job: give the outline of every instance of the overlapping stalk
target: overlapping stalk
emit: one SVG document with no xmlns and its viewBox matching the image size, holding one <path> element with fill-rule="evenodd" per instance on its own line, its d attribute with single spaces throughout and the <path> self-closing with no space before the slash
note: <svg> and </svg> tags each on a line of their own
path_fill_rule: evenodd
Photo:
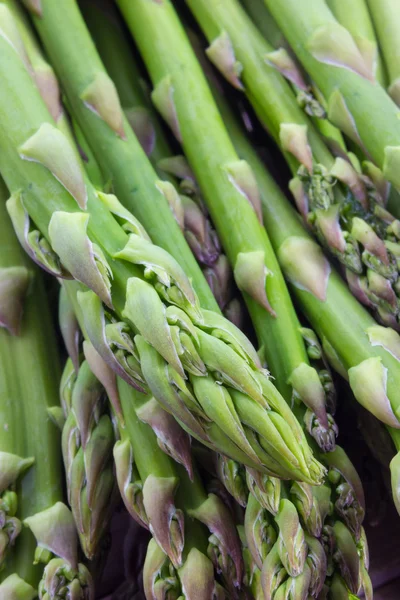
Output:
<svg viewBox="0 0 400 600">
<path fill-rule="evenodd" d="M 309 409 L 306 416 L 311 431 L 322 447 L 330 448 L 334 447 L 335 427 L 332 417 L 327 415 L 325 391 L 316 371 L 310 367 L 304 343 L 299 330 L 299 325 L 276 260 L 266 235 L 257 217 L 258 191 L 251 171 L 246 162 L 238 159 L 218 114 L 200 68 L 181 27 L 168 3 L 158 6 L 141 2 L 120 4 L 137 41 L 154 83 L 171 80 L 173 89 L 173 106 L 181 133 L 181 142 L 190 165 L 195 175 L 228 257 L 232 265 L 236 282 L 243 293 L 258 335 L 259 343 L 268 354 L 268 365 L 273 373 L 280 391 L 290 397 L 303 402 Z M 268 353 L 267 346 L 273 348 L 282 339 L 282 326 L 285 326 L 285 336 L 292 336 L 289 343 L 292 350 L 284 375 L 275 365 L 282 361 L 277 351 Z M 152 38 L 158 49 L 156 53 L 152 52 L 147 38 L 141 35 L 143 27 L 152 29 Z M 178 55 L 185 58 L 185 72 L 179 68 Z M 190 98 L 195 93 L 197 112 L 192 111 Z M 156 85 L 153 100 L 158 94 Z M 165 35 L 156 34 L 163 29 Z M 236 227 L 239 219 L 242 227 Z M 285 313 L 280 319 L 280 311 Z"/>
<path fill-rule="evenodd" d="M 226 257 L 222 253 L 220 244 L 194 180 L 194 176 L 183 156 L 174 157 L 170 144 L 151 103 L 148 85 L 143 79 L 137 66 L 116 9 L 106 2 L 100 3 L 87 0 L 82 3 L 82 11 L 101 58 L 116 87 L 122 106 L 131 126 L 150 160 L 161 178 L 167 178 L 178 190 L 179 194 L 166 195 L 175 218 L 184 234 L 189 246 L 201 267 L 221 310 L 236 324 L 240 321 L 240 305 L 233 297 L 231 269 Z"/>
<path fill-rule="evenodd" d="M 350 288 L 359 300 L 376 311 L 382 323 L 398 329 L 399 305 L 398 291 L 399 281 L 398 253 L 400 246 L 396 232 L 399 223 L 385 208 L 391 187 L 383 180 L 382 173 L 371 163 L 365 162 L 363 175 L 358 159 L 350 153 L 345 153 L 343 147 L 336 150 L 340 155 L 335 159 L 312 123 L 297 103 L 289 85 L 279 71 L 298 85 L 302 80 L 302 75 L 285 50 L 273 50 L 235 0 L 224 0 L 220 3 L 188 1 L 213 48 L 222 35 L 228 36 L 234 59 L 240 66 L 239 87 L 244 88 L 257 113 L 282 149 L 295 177 L 290 186 L 301 214 L 321 242 L 345 267 Z"/>
<path fill-rule="evenodd" d="M 256 468 L 285 476 L 318 483 L 325 472 L 313 457 L 297 421 L 278 392 L 261 369 L 254 349 L 243 335 L 223 317 L 202 309 L 186 275 L 168 253 L 151 244 L 142 227 L 113 195 L 97 194 L 84 176 L 66 137 L 54 127 L 21 59 L 7 40 L 2 37 L 2 67 L 8 74 L 1 99 L 0 118 L 2 150 L 0 168 L 14 194 L 8 204 L 18 234 L 26 250 L 50 271 L 60 276 L 72 276 L 93 289 L 79 295 L 87 332 L 97 350 L 115 371 L 135 387 L 149 389 L 189 432 L 203 442 Z M 148 328 L 148 317 L 151 313 L 152 328 Z M 89 85 L 87 102 L 93 91 Z"/>
<path fill-rule="evenodd" d="M 370 11 L 383 55 L 389 78 L 388 92 L 398 106 L 400 105 L 400 44 L 398 34 L 398 28 L 400 25 L 400 7 L 396 0 L 365 0 L 370 10 Z"/>
<path fill-rule="evenodd" d="M 281 5 L 271 0 L 265 0 L 268 7 L 299 59 L 326 99 L 328 106 L 328 118 L 351 139 L 361 147 L 366 154 L 383 172 L 383 176 L 399 188 L 400 183 L 399 172 L 400 149 L 399 151 L 400 125 L 397 116 L 398 108 L 392 99 L 376 81 L 371 66 L 370 57 L 345 28 L 337 22 L 324 0 L 303 0 L 299 2 L 292 0 Z M 374 126 L 365 118 L 365 114 L 374 115 Z"/>
<path fill-rule="evenodd" d="M 74 360 L 69 361 L 64 369 L 60 385 L 60 394 L 63 412 L 62 427 L 62 448 L 67 481 L 68 501 L 71 506 L 83 551 L 89 560 L 94 558 L 98 549 L 99 543 L 108 527 L 114 505 L 113 499 L 115 491 L 112 450 L 115 439 L 112 422 L 107 407 L 107 400 L 103 388 L 91 370 L 86 359 L 80 364 L 77 345 L 78 331 L 64 289 L 60 297 L 59 319 L 65 342 Z"/>
<path fill-rule="evenodd" d="M 152 396 L 140 393 L 114 374 L 88 341 L 83 342 L 84 359 L 79 369 L 77 383 L 82 373 L 89 370 L 98 387 L 104 387 L 114 407 L 120 405 L 121 409 L 115 416 L 120 438 L 115 444 L 113 452 L 119 489 L 127 510 L 138 523 L 150 530 L 158 546 L 151 543 L 146 561 L 144 585 L 148 599 L 158 597 L 160 587 L 171 586 L 171 593 L 178 593 L 182 587 L 188 600 L 195 597 L 197 576 L 193 561 L 197 560 L 205 578 L 201 598 L 210 598 L 210 589 L 222 594 L 222 590 L 214 580 L 214 569 L 210 560 L 233 595 L 242 583 L 243 570 L 240 544 L 236 529 L 227 509 L 214 494 L 206 495 L 191 458 L 189 436 L 182 431 L 171 416 L 165 412 Z M 76 299 L 77 285 L 66 282 L 68 298 L 63 297 L 64 310 L 68 305 L 70 299 L 79 310 Z M 64 384 L 73 370 L 71 358 L 67 363 L 64 378 Z M 167 572 L 169 581 L 162 581 Z M 105 470 L 98 473 L 105 476 Z"/>
<path fill-rule="evenodd" d="M 171 218 L 170 207 L 165 197 L 176 194 L 169 184 L 163 184 L 148 159 L 142 147 L 121 110 L 120 102 L 116 94 L 114 85 L 108 76 L 94 46 L 76 3 L 71 0 L 61 3 L 41 1 L 39 11 L 31 10 L 31 14 L 46 51 L 52 58 L 52 63 L 65 92 L 69 108 L 93 151 L 103 174 L 104 181 L 108 183 L 125 206 L 135 214 L 154 241 L 170 252 L 181 256 L 182 267 L 191 273 L 192 281 L 203 307 L 212 310 L 216 308 L 216 302 L 209 292 L 200 269 L 181 234 L 177 222 Z M 160 223 L 169 222 L 168 234 L 161 232 Z M 157 208 L 156 214 L 147 210 L 149 203 Z M 74 31 L 74 40 L 70 37 L 69 31 Z"/>
<path fill-rule="evenodd" d="M 36 597 L 38 583 L 40 598 L 54 599 L 62 588 L 64 592 L 73 593 L 78 600 L 91 598 L 93 592 L 91 578 L 85 567 L 78 563 L 78 542 L 72 515 L 62 501 L 62 488 L 59 483 L 62 476 L 57 430 L 47 413 L 57 400 L 58 370 L 56 344 L 40 274 L 21 252 L 5 207 L 7 192 L 2 181 L 0 190 L 1 238 L 2 242 L 1 263 L 1 334 L 2 429 L 1 443 L 2 483 L 1 507 L 2 517 L 2 568 L 0 589 L 6 599 L 16 597 L 25 599 Z M 4 554 L 17 535 L 16 545 L 4 563 Z M 15 482 L 19 473 L 29 468 L 20 478 L 15 488 Z M 27 526 L 21 532 L 21 520 Z"/>
</svg>

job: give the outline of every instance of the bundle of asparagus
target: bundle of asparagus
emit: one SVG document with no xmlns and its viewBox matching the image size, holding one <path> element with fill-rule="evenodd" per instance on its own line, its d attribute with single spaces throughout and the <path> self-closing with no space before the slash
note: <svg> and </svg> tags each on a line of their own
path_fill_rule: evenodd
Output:
<svg viewBox="0 0 400 600">
<path fill-rule="evenodd" d="M 25 10 L 14 0 L 0 2 L 0 172 L 12 196 L 3 204 L 5 231 L 3 260 L 0 312 L 5 338 L 0 352 L 4 366 L 4 419 L 1 500 L 2 527 L 0 589 L 5 598 L 85 599 L 93 597 L 92 572 L 101 557 L 111 515 L 120 497 L 131 516 L 152 534 L 142 574 L 146 599 L 251 598 L 263 600 L 372 597 L 367 543 L 363 525 L 366 508 L 362 484 L 348 456 L 337 443 L 335 370 L 348 381 L 356 399 L 387 426 L 396 447 L 400 451 L 398 388 L 400 376 L 398 277 L 397 165 L 397 113 L 384 88 L 397 100 L 397 58 L 390 52 L 395 43 L 397 10 L 392 2 L 354 1 L 351 16 L 340 0 L 318 0 L 282 3 L 254 0 L 186 1 L 210 44 L 205 53 L 196 34 L 184 28 L 189 13 L 169 0 L 117 0 L 120 15 L 111 1 L 75 0 L 24 0 Z M 12 344 L 27 337 L 18 329 L 24 295 L 35 297 L 34 343 L 42 345 L 43 295 L 31 284 L 36 268 L 15 250 L 18 239 L 30 258 L 60 281 L 59 325 L 69 358 L 60 381 L 61 407 L 46 392 L 35 404 L 34 422 L 47 423 L 48 435 L 40 449 L 34 430 L 19 433 L 16 420 L 26 419 L 28 389 L 17 386 L 22 361 Z M 294 177 L 290 187 L 307 229 L 271 177 L 225 98 L 224 86 L 206 62 L 206 56 L 236 89 L 244 91 L 260 120 L 281 148 Z M 400 513 L 400 452 L 391 462 L 393 496 Z M 239 291 L 244 299 L 259 348 L 258 353 L 245 335 Z M 344 266 L 345 284 L 309 232 Z M 364 114 L 380 104 L 385 110 L 371 129 L 366 126 Z M 121 17 L 125 20 L 144 63 L 139 65 Z M 32 472 L 49 495 L 32 491 Z M 47 566 L 32 571 L 31 558 Z M 46 349 L 54 360 L 58 353 L 48 343 Z M 64 478 L 69 511 L 61 494 Z M 61 448 L 66 474 L 58 467 Z M 259 20 L 260 32 L 245 12 Z M 291 294 L 303 313 L 300 321 Z M 55 423 L 63 431 L 57 444 Z M 8 395 L 22 398 L 10 405 Z M 372 310 L 377 322 L 357 300 Z M 42 458 L 50 454 L 58 466 Z M 56 367 L 50 381 L 58 383 Z"/>
</svg>

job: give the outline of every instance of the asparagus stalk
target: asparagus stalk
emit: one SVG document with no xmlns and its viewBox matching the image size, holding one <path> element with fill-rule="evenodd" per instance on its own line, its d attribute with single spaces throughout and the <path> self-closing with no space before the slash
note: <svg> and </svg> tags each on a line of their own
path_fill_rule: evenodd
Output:
<svg viewBox="0 0 400 600">
<path fill-rule="evenodd" d="M 232 299 L 231 270 L 226 257 L 222 255 L 220 244 L 195 185 L 193 175 L 183 157 L 173 158 L 173 152 L 166 135 L 151 103 L 150 94 L 137 66 L 116 9 L 106 3 L 96 3 L 91 0 L 86 0 L 82 5 L 82 11 L 98 51 L 110 76 L 115 84 L 123 108 L 132 127 L 155 168 L 163 179 L 167 179 L 177 187 L 180 194 L 166 199 L 171 201 L 171 209 L 186 238 L 187 242 L 200 265 L 220 308 L 228 315 L 237 308 L 237 301 Z M 172 175 L 177 171 L 183 177 L 180 186 L 178 180 Z"/>
<path fill-rule="evenodd" d="M 224 0 L 216 5 L 201 0 L 193 4 L 192 8 L 212 46 L 221 28 L 227 32 L 236 56 L 243 64 L 241 79 L 246 87 L 248 95 L 264 123 L 272 124 L 273 135 L 283 149 L 295 175 L 290 187 L 300 212 L 324 246 L 345 265 L 349 286 L 360 301 L 375 310 L 382 323 L 398 328 L 398 298 L 397 293 L 398 269 L 396 256 L 399 248 L 396 235 L 397 221 L 384 207 L 390 189 L 372 164 L 367 165 L 368 177 L 362 176 L 358 161 L 354 156 L 343 154 L 335 160 L 326 147 L 321 153 L 322 140 L 287 89 L 285 105 L 281 104 L 283 85 L 287 85 L 279 74 L 262 62 L 264 56 L 280 70 L 292 77 L 296 72 L 295 66 L 287 65 L 288 56 L 270 52 L 270 48 L 235 0 Z"/>
<path fill-rule="evenodd" d="M 62 396 L 65 424 L 59 423 L 63 429 L 63 439 L 64 459 L 67 475 L 69 502 L 72 508 L 82 547 L 87 558 L 92 559 L 97 549 L 98 543 L 109 523 L 110 512 L 113 507 L 110 498 L 113 486 L 111 442 L 113 438 L 111 420 L 105 415 L 101 415 L 102 392 L 86 365 L 76 377 L 77 381 L 73 381 L 73 370 L 67 374 L 68 393 Z M 73 140 L 73 136 L 61 103 L 59 86 L 52 68 L 45 60 L 34 33 L 19 5 L 13 0 L 7 0 L 6 4 L 12 13 L 27 51 L 36 84 L 43 99 L 54 117 L 58 127 Z M 95 164 L 92 159 L 89 169 L 92 175 L 96 175 Z M 99 477 L 99 464 L 103 470 Z M 59 417 L 55 408 L 54 417 Z"/>
<path fill-rule="evenodd" d="M 304 111 L 310 116 L 315 117 L 313 120 L 314 126 L 319 130 L 322 135 L 324 140 L 333 153 L 341 154 L 341 150 L 346 150 L 344 141 L 341 132 L 326 119 L 326 112 L 324 106 L 318 99 L 320 95 L 316 89 L 313 89 L 311 83 L 307 81 L 304 73 L 296 60 L 295 56 L 283 34 L 265 5 L 264 0 L 242 0 L 242 3 L 252 20 L 264 37 L 272 47 L 279 51 L 275 56 L 287 56 L 286 53 L 282 53 L 282 49 L 287 50 L 294 67 L 297 77 L 293 78 L 290 82 L 295 92 L 297 98 L 297 102 Z"/>
<path fill-rule="evenodd" d="M 72 361 L 67 363 L 61 382 L 60 392 L 64 415 L 64 423 L 62 429 L 62 448 L 67 481 L 68 501 L 71 506 L 83 551 L 88 559 L 93 559 L 97 552 L 99 543 L 108 527 L 113 507 L 114 483 L 112 449 L 114 441 L 114 435 L 112 423 L 107 411 L 103 389 L 85 360 L 76 371 Z"/>
<path fill-rule="evenodd" d="M 184 569 L 189 582 L 195 579 L 194 573 L 187 563 L 191 548 L 196 549 L 198 554 L 206 550 L 217 571 L 221 573 L 228 586 L 240 586 L 242 579 L 242 561 L 238 536 L 227 510 L 215 495 L 207 495 L 196 472 L 192 466 L 190 456 L 190 442 L 188 436 L 179 432 L 174 421 L 158 404 L 152 396 L 141 394 L 115 375 L 96 352 L 89 342 L 85 341 L 83 346 L 86 359 L 79 369 L 78 380 L 86 364 L 99 377 L 114 405 L 116 396 L 121 405 L 121 416 L 115 415 L 120 437 L 113 448 L 118 483 L 123 500 L 130 514 L 142 525 L 150 530 L 162 552 L 166 555 L 173 571 Z M 65 283 L 69 297 L 76 306 L 76 285 Z M 72 359 L 66 367 L 66 380 L 72 369 Z M 207 545 L 206 527 L 210 535 Z M 177 466 L 180 461 L 186 469 Z M 210 577 L 213 582 L 212 568 Z"/>
<path fill-rule="evenodd" d="M 24 355 L 18 356 L 17 351 L 21 347 L 20 354 L 24 347 L 22 343 L 16 345 L 14 337 L 19 333 L 24 305 L 24 301 L 30 284 L 30 274 L 14 236 L 5 208 L 7 193 L 4 183 L 0 180 L 0 197 L 2 253 L 0 267 L 1 292 L 0 301 L 1 371 L 2 372 L 0 401 L 1 419 L 5 426 L 1 428 L 0 447 L 1 470 L 2 474 L 0 490 L 0 506 L 2 525 L 0 535 L 0 564 L 3 568 L 6 558 L 21 531 L 22 525 L 20 520 L 16 515 L 20 502 L 16 488 L 17 480 L 25 470 L 32 466 L 35 458 L 25 454 L 24 434 L 20 424 L 24 422 L 23 405 L 19 399 L 21 391 L 18 376 L 18 365 L 23 366 L 16 359 L 22 360 Z M 27 340 L 25 353 L 30 340 Z"/>
<path fill-rule="evenodd" d="M 265 0 L 268 7 L 298 57 L 327 100 L 329 119 L 364 150 L 383 172 L 385 178 L 398 187 L 400 183 L 398 165 L 398 142 L 400 135 L 400 126 L 397 116 L 397 107 L 393 101 L 375 80 L 366 56 L 348 31 L 339 24 L 323 0 L 304 0 L 298 3 L 291 0 L 283 5 Z M 366 109 L 368 114 L 374 115 L 374 128 L 365 116 Z M 335 43 L 329 43 L 334 37 Z M 358 101 L 361 96 L 363 101 Z"/>
<path fill-rule="evenodd" d="M 2 390 L 8 392 L 3 397 L 1 412 L 7 427 L 2 427 L 3 474 L 2 507 L 3 514 L 7 506 L 15 511 L 18 497 L 18 516 L 27 526 L 18 537 L 15 550 L 6 563 L 1 576 L 6 599 L 20 593 L 24 599 L 33 595 L 41 578 L 39 593 L 49 592 L 48 598 L 55 598 L 62 586 L 74 591 L 78 599 L 91 597 L 92 589 L 91 578 L 85 567 L 77 562 L 77 537 L 71 514 L 62 502 L 61 468 L 57 430 L 47 414 L 57 398 L 58 373 L 57 350 L 43 285 L 38 272 L 21 252 L 5 208 L 6 190 L 2 182 L 0 207 L 2 230 L 2 326 L 1 332 Z M 4 514 L 5 525 L 1 540 L 5 542 L 4 533 L 18 534 L 18 524 Z M 15 460 L 12 445 L 5 451 L 7 439 L 18 446 L 28 458 Z M 18 472 L 29 466 L 29 471 L 20 479 L 16 495 L 11 485 Z M 38 546 L 35 552 L 35 536 Z"/>
<path fill-rule="evenodd" d="M 93 291 L 80 294 L 87 331 L 96 348 L 113 369 L 132 385 L 149 390 L 196 437 L 229 455 L 241 456 L 241 460 L 254 467 L 314 482 L 320 481 L 324 471 L 312 455 L 299 424 L 276 389 L 259 367 L 255 351 L 243 334 L 225 319 L 202 309 L 186 275 L 168 253 L 151 244 L 141 225 L 112 195 L 96 194 L 75 161 L 67 139 L 55 129 L 23 63 L 8 42 L 3 37 L 0 68 L 6 69 L 8 74 L 0 111 L 2 149 L 0 167 L 14 195 L 8 206 L 25 248 L 42 261 L 45 248 L 46 267 L 59 276 L 70 276 L 66 269 Z M 41 233 L 26 236 L 18 225 L 25 210 Z M 113 214 L 135 232 L 128 236 Z M 216 385 L 212 373 L 227 385 Z M 152 315 L 152 328 L 148 329 L 148 314 Z M 62 154 L 70 157 L 67 162 L 59 160 Z M 135 339 L 128 334 L 134 327 Z M 103 311 L 102 300 L 107 306 L 107 312 Z M 29 90 L 29 102 L 24 101 Z M 56 251 L 51 252 L 49 241 Z"/>
<path fill-rule="evenodd" d="M 400 25 L 400 10 L 398 4 L 395 0 L 384 0 L 380 3 L 375 0 L 367 0 L 367 4 L 370 10 L 377 35 L 383 54 L 389 77 L 389 83 L 388 92 L 396 104 L 400 106 L 400 45 L 398 39 L 398 28 Z"/>
<path fill-rule="evenodd" d="M 24 45 L 32 76 L 38 88 L 40 93 L 59 129 L 75 142 L 75 134 L 79 144 L 79 149 L 78 156 L 83 162 L 92 182 L 97 184 L 102 180 L 99 168 L 90 149 L 87 144 L 79 127 L 75 124 L 73 133 L 61 100 L 61 94 L 56 76 L 52 67 L 46 59 L 40 46 L 34 31 L 24 11 L 16 0 L 2 0 L 1 3 L 8 7 L 13 16 Z"/>
<path fill-rule="evenodd" d="M 183 148 L 201 189 L 227 255 L 233 267 L 236 282 L 243 293 L 259 338 L 259 343 L 268 355 L 268 362 L 281 392 L 289 399 L 293 392 L 309 409 L 311 429 L 321 445 L 333 447 L 335 426 L 326 413 L 324 391 L 317 374 L 310 366 L 296 315 L 290 301 L 286 287 L 268 239 L 257 218 L 256 209 L 251 203 L 251 198 L 258 202 L 258 192 L 247 164 L 239 161 L 221 121 L 204 77 L 181 27 L 168 3 L 158 6 L 141 2 L 129 3 L 119 3 L 134 34 L 156 87 L 153 98 L 157 95 L 160 81 L 171 80 L 174 91 L 174 105 L 176 112 L 176 122 L 180 124 Z M 283 336 L 283 326 L 291 349 L 285 371 L 276 367 L 283 360 L 278 352 L 268 351 L 279 343 Z M 142 36 L 143 28 L 152 33 L 153 44 L 157 43 L 157 53 L 150 48 L 147 36 Z M 195 93 L 197 100 L 197 111 L 192 111 L 189 97 Z M 178 69 L 177 55 L 185 57 L 185 70 Z M 304 385 L 306 379 L 315 383 L 310 386 Z M 239 219 L 242 227 L 236 227 Z"/>
</svg>

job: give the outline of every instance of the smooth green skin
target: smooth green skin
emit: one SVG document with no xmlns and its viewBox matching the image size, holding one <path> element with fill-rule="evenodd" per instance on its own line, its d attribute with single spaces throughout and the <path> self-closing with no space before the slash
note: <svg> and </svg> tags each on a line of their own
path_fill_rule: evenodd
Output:
<svg viewBox="0 0 400 600">
<path fill-rule="evenodd" d="M 27 266 L 31 273 L 32 280 L 24 305 L 24 312 L 19 335 L 13 336 L 4 329 L 0 329 L 0 417 L 2 425 L 0 429 L 0 450 L 14 452 L 23 457 L 34 457 L 36 463 L 19 478 L 17 489 L 18 499 L 18 517 L 23 519 L 47 508 L 63 499 L 61 482 L 63 478 L 60 448 L 60 435 L 47 413 L 48 408 L 60 402 L 58 388 L 60 372 L 57 346 L 43 285 L 39 271 L 27 258 L 16 237 L 5 206 L 8 193 L 4 185 L 0 181 L 0 210 L 1 266 Z M 33 560 L 36 542 L 30 530 L 23 528 L 5 570 L 1 572 L 0 581 L 13 572 L 34 586 L 38 585 L 44 566 L 33 566 Z"/>
<path fill-rule="evenodd" d="M 79 10 L 75 0 L 64 0 L 58 3 L 51 0 L 41 0 L 42 17 L 32 17 L 36 28 L 66 93 L 69 105 L 87 140 L 91 146 L 103 173 L 104 180 L 112 183 L 116 194 L 120 200 L 141 222 L 154 242 L 162 246 L 178 259 L 185 272 L 190 273 L 193 285 L 204 308 L 216 310 L 216 302 L 212 295 L 208 285 L 179 228 L 164 197 L 155 187 L 155 182 L 159 179 L 125 118 L 124 121 L 125 140 L 120 138 L 92 111 L 81 101 L 80 96 L 92 81 L 96 73 L 105 71 Z M 164 228 L 166 222 L 169 226 Z"/>
<path fill-rule="evenodd" d="M 386 74 L 384 64 L 379 49 L 374 28 L 368 8 L 368 3 L 372 0 L 347 0 L 344 2 L 341 0 L 327 0 L 327 4 L 337 20 L 354 36 L 367 39 L 377 45 L 377 60 L 375 76 L 377 80 L 382 86 L 386 87 Z M 382 0 L 377 0 L 380 4 Z"/>
<path fill-rule="evenodd" d="M 344 98 L 348 109 L 353 119 L 362 143 L 378 166 L 383 169 L 385 148 L 389 146 L 400 146 L 400 128 L 399 109 L 380 85 L 376 82 L 372 82 L 346 68 L 333 66 L 317 61 L 307 50 L 308 41 L 317 29 L 336 20 L 323 0 L 286 0 L 280 3 L 273 0 L 264 0 L 299 59 L 327 100 L 335 90 L 339 90 Z"/>
<path fill-rule="evenodd" d="M 365 0 L 369 7 L 376 30 L 378 39 L 382 50 L 385 62 L 389 75 L 390 83 L 393 83 L 396 79 L 400 77 L 400 41 L 399 37 L 400 23 L 400 3 L 396 0 Z"/>
<path fill-rule="evenodd" d="M 240 2 L 243 6 L 265 38 L 274 48 L 278 48 L 287 45 L 287 43 L 283 35 L 276 22 L 267 11 L 265 6 L 263 0 L 240 0 Z"/>
<path fill-rule="evenodd" d="M 279 145 L 279 131 L 282 123 L 295 123 L 307 126 L 308 140 L 316 160 L 328 168 L 332 166 L 334 160 L 311 121 L 297 103 L 290 85 L 279 72 L 264 61 L 264 56 L 275 49 L 266 40 L 237 0 L 185 0 L 210 43 L 224 30 L 228 33 L 234 49 L 236 59 L 242 64 L 243 68 L 241 79 L 245 88 L 247 97 L 252 104 L 262 122 Z M 294 173 L 298 167 L 298 162 L 290 153 L 284 152 L 285 157 Z"/>
<path fill-rule="evenodd" d="M 376 325 L 376 321 L 358 302 L 349 291 L 341 277 L 332 268 L 328 283 L 326 301 L 321 301 L 309 292 L 303 290 L 293 285 L 289 285 L 304 314 L 320 338 L 326 337 L 336 351 L 347 370 L 364 360 L 373 356 L 380 356 L 384 365 L 388 370 L 387 393 L 394 410 L 400 418 L 400 400 L 398 392 L 400 381 L 400 364 L 395 358 L 381 347 L 370 345 L 366 332 L 369 327 Z M 240 156 L 247 160 L 255 173 L 261 193 L 264 223 L 274 249 L 277 255 L 282 244 L 289 238 L 294 236 L 312 239 L 303 227 L 297 214 L 274 181 L 247 139 L 235 121 L 229 117 L 229 113 L 224 113 L 224 118 L 227 123 L 231 137 Z"/>
<path fill-rule="evenodd" d="M 274 383 L 288 401 L 291 397 L 291 389 L 287 382 L 289 375 L 300 362 L 308 362 L 304 344 L 298 333 L 299 324 L 267 235 L 261 226 L 252 207 L 246 199 L 233 188 L 222 170 L 224 164 L 238 159 L 211 94 L 203 73 L 171 4 L 167 1 L 161 4 L 139 0 L 120 0 L 119 5 L 136 40 L 149 71 L 154 85 L 167 74 L 172 75 L 175 103 L 183 139 L 183 148 L 198 181 L 220 239 L 232 265 L 234 265 L 239 252 L 262 250 L 265 254 L 265 264 L 275 275 L 267 277 L 266 288 L 268 299 L 279 317 L 275 319 L 245 293 L 244 296 L 253 322 L 256 328 L 259 342 L 268 353 L 268 364 L 276 379 Z M 291 350 L 289 356 L 278 350 L 285 343 Z"/>
<path fill-rule="evenodd" d="M 84 0 L 80 6 L 84 18 L 101 59 L 117 89 L 121 104 L 124 110 L 134 107 L 141 107 L 145 108 L 150 117 L 155 134 L 154 147 L 149 158 L 157 172 L 157 162 L 161 159 L 174 154 L 170 146 L 162 126 L 151 103 L 150 97 L 144 86 L 148 84 L 143 79 L 126 36 L 126 32 L 121 26 L 116 8 L 111 4 L 99 3 L 95 0 Z M 174 178 L 165 174 L 164 172 L 159 172 L 160 177 L 167 179 L 174 183 Z"/>
<path fill-rule="evenodd" d="M 47 67 L 48 63 L 44 58 L 38 41 L 32 30 L 27 16 L 18 0 L 1 0 L 0 4 L 3 4 L 7 6 L 12 14 L 17 24 L 19 32 L 24 44 L 28 56 L 34 70 Z"/>
</svg>

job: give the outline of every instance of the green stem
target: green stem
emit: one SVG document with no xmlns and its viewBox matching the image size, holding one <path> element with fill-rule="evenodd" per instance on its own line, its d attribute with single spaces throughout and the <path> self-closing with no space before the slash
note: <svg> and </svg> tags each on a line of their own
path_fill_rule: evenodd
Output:
<svg viewBox="0 0 400 600">
<path fill-rule="evenodd" d="M 278 144 L 280 144 L 280 132 L 282 123 L 288 124 L 293 123 L 307 126 L 308 139 L 314 155 L 317 162 L 324 164 L 328 168 L 333 164 L 333 158 L 314 126 L 297 103 L 290 85 L 275 68 L 267 64 L 265 56 L 274 50 L 248 16 L 237 0 L 208 1 L 204 0 L 187 0 L 189 7 L 198 21 L 210 44 L 225 30 L 228 34 L 233 46 L 236 60 L 240 62 L 242 69 L 240 77 L 250 101 L 253 105 L 261 121 Z M 285 152 L 285 157 L 293 171 L 297 170 L 298 163 L 290 153 Z"/>
<path fill-rule="evenodd" d="M 396 390 L 400 384 L 400 368 L 399 361 L 381 345 L 372 345 L 367 333 L 374 327 L 380 329 L 372 317 L 357 301 L 351 294 L 340 276 L 331 268 L 324 299 L 319 299 L 312 293 L 303 289 L 298 285 L 290 283 L 290 287 L 304 314 L 321 339 L 328 341 L 342 361 L 346 371 L 368 358 L 379 357 L 387 369 L 387 393 L 396 416 L 400 416 L 398 396 Z M 254 149 L 233 120 L 229 120 L 229 131 L 239 154 L 249 162 L 256 176 L 261 194 L 264 223 L 278 259 L 281 257 L 280 250 L 286 241 L 295 238 L 308 240 L 312 239 L 302 226 L 295 211 L 271 177 Z M 280 263 L 284 273 L 286 264 Z M 224 112 L 224 120 L 229 117 Z"/>
<path fill-rule="evenodd" d="M 81 10 L 104 66 L 111 77 L 117 89 L 121 104 L 129 120 L 130 110 L 138 108 L 146 112 L 149 117 L 153 129 L 154 141 L 149 146 L 151 151 L 148 156 L 157 171 L 157 162 L 161 159 L 172 155 L 173 153 L 164 130 L 159 121 L 151 104 L 147 83 L 143 78 L 139 68 L 134 59 L 132 49 L 127 40 L 126 33 L 120 22 L 117 10 L 111 5 L 106 2 L 99 2 L 92 0 L 84 0 L 81 4 Z M 165 172 L 161 175 L 165 180 Z"/>
<path fill-rule="evenodd" d="M 254 324 L 259 324 L 257 331 L 260 345 L 271 348 L 282 338 L 281 323 L 285 330 L 285 338 L 291 349 L 290 356 L 283 357 L 279 352 L 271 352 L 268 358 L 269 367 L 276 376 L 277 386 L 286 397 L 290 397 L 290 388 L 287 383 L 288 376 L 299 362 L 307 362 L 305 349 L 297 334 L 299 327 L 298 321 L 290 302 L 285 285 L 268 239 L 258 221 L 254 209 L 248 200 L 233 187 L 226 174 L 226 168 L 239 159 L 230 141 L 202 72 L 183 30 L 169 2 L 158 5 L 135 0 L 131 2 L 120 1 L 119 5 L 134 35 L 147 66 L 154 85 L 165 77 L 172 76 L 174 88 L 174 100 L 183 140 L 183 148 L 198 181 L 230 263 L 235 266 L 239 253 L 263 252 L 266 267 L 274 274 L 266 280 L 267 296 L 273 308 L 280 316 L 276 318 L 271 315 L 245 292 L 244 296 Z"/>
<path fill-rule="evenodd" d="M 1 397 L 1 421 L 8 426 L 1 427 L 0 446 L 1 451 L 14 452 L 23 457 L 33 457 L 35 462 L 21 478 L 17 487 L 18 501 L 18 515 L 22 520 L 53 505 L 62 499 L 60 443 L 58 431 L 48 416 L 48 409 L 58 403 L 58 383 L 60 374 L 56 341 L 42 281 L 39 272 L 28 260 L 18 244 L 5 205 L 7 190 L 1 181 L 0 186 L 0 217 L 2 246 L 1 259 L 1 268 L 15 266 L 27 269 L 30 279 L 29 287 L 23 303 L 23 314 L 18 335 L 12 335 L 4 329 L 0 330 L 2 384 Z M 11 562 L 2 574 L 2 578 L 14 572 L 36 588 L 44 567 L 33 565 L 36 542 L 30 530 L 24 529 L 18 538 Z"/>
<path fill-rule="evenodd" d="M 399 3 L 395 0 L 365 0 L 369 7 L 378 39 L 384 58 L 389 77 L 389 93 L 398 105 L 400 104 L 400 45 L 398 33 L 400 26 L 400 8 Z"/>
</svg>

